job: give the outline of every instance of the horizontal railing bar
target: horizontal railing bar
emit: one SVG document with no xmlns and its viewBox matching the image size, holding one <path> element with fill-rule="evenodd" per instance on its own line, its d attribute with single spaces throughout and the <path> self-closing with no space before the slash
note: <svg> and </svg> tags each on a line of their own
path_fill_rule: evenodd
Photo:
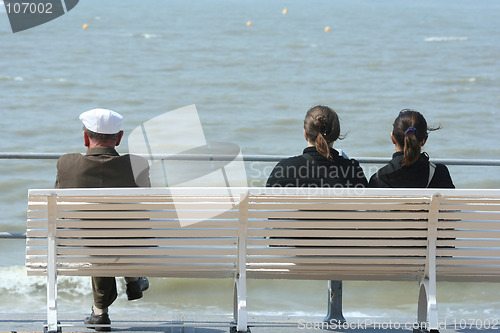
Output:
<svg viewBox="0 0 500 333">
<path fill-rule="evenodd" d="M 136 154 L 150 160 L 203 160 L 226 161 L 231 161 L 239 158 L 233 155 L 216 154 L 212 155 L 200 154 L 178 154 L 174 155 L 166 154 L 157 154 L 153 155 L 143 154 Z M 500 160 L 490 159 L 445 159 L 437 158 L 431 160 L 435 163 L 440 163 L 448 165 L 477 166 L 500 166 Z M 13 152 L 0 152 L 0 159 L 57 159 L 65 153 L 35 153 Z M 292 155 L 246 155 L 242 157 L 244 162 L 277 162 Z M 391 158 L 369 157 L 352 157 L 360 163 L 373 164 L 385 164 L 389 162 Z"/>
<path fill-rule="evenodd" d="M 26 232 L 0 232 L 0 239 L 25 239 L 26 237 Z"/>
</svg>

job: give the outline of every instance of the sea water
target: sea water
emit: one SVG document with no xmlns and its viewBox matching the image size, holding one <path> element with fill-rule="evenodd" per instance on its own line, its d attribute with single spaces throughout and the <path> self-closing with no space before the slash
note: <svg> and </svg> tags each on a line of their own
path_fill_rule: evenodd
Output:
<svg viewBox="0 0 500 333">
<path fill-rule="evenodd" d="M 172 1 L 86 0 L 58 19 L 32 29 L 12 34 L 4 7 L 0 2 L 0 152 L 28 152 L 57 153 L 85 151 L 78 115 L 85 110 L 102 107 L 118 111 L 125 117 L 125 136 L 142 123 L 171 110 L 195 103 L 207 141 L 236 142 L 244 155 L 298 155 L 304 147 L 302 124 L 305 111 L 314 104 L 327 104 L 338 112 L 345 139 L 334 144 L 352 157 L 390 157 L 394 149 L 389 137 L 393 120 L 402 108 L 421 110 L 431 126 L 441 125 L 442 129 L 431 133 L 424 148 L 432 158 L 500 159 L 500 44 L 499 1 L 445 0 L 440 1 L 354 0 L 252 0 Z M 128 302 L 123 294 L 124 282 L 119 280 L 120 296 L 113 306 L 114 311 L 232 313 L 232 280 L 151 279 L 151 289 L 140 302 Z M 55 160 L 0 159 L 0 231 L 25 231 L 27 189 L 52 187 L 55 179 Z M 326 313 L 326 281 L 255 281 L 249 282 L 249 309 L 253 314 L 318 315 Z M 344 312 L 346 316 L 369 317 L 416 317 L 417 282 L 346 282 L 344 286 Z M 45 278 L 27 277 L 24 268 L 24 240 L 0 240 L 0 312 L 30 312 L 45 311 Z M 475 283 L 438 283 L 439 310 L 442 317 L 490 319 L 498 314 L 500 285 Z M 59 279 L 60 306 L 63 311 L 88 312 L 92 302 L 89 279 L 63 277 Z M 500 169 L 496 167 L 449 166 L 456 188 L 499 188 Z M 253 186 L 262 186 L 274 163 L 251 162 L 246 165 L 249 183 Z M 368 178 L 380 165 L 363 164 Z M 123 154 L 128 150 L 126 139 L 117 149 Z"/>
</svg>

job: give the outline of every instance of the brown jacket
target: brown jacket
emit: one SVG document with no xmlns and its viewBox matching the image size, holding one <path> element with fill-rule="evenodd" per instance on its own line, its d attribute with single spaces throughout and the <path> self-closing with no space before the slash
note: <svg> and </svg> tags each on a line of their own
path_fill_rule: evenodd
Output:
<svg viewBox="0 0 500 333">
<path fill-rule="evenodd" d="M 141 157 L 129 154 L 120 156 L 114 148 L 98 147 L 88 149 L 86 155 L 77 153 L 65 154 L 58 159 L 57 166 L 57 172 L 55 188 L 94 188 L 117 187 L 149 187 L 150 185 L 148 162 Z"/>
</svg>

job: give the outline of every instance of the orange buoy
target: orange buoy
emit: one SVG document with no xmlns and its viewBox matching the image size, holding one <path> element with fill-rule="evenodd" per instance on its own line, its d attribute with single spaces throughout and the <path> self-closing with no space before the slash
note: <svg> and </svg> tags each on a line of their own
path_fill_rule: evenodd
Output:
<svg viewBox="0 0 500 333">
<path fill-rule="evenodd" d="M 325 32 L 328 32 L 332 29 L 328 26 L 326 26 L 324 29 Z"/>
<path fill-rule="evenodd" d="M 88 24 L 83 24 L 82 28 L 83 30 L 87 30 L 88 28 Z"/>
<path fill-rule="evenodd" d="M 253 24 L 252 23 L 251 21 L 247 21 L 246 26 L 249 27 Z"/>
</svg>

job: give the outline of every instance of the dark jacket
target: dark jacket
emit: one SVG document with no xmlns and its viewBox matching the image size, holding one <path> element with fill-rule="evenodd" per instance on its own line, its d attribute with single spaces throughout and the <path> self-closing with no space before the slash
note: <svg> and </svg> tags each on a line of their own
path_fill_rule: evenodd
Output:
<svg viewBox="0 0 500 333">
<path fill-rule="evenodd" d="M 57 172 L 55 188 L 93 188 L 116 187 L 148 187 L 150 186 L 148 161 L 138 156 L 132 155 L 126 155 L 120 156 L 114 148 L 100 147 L 95 147 L 87 150 L 86 156 L 78 153 L 66 154 L 58 158 L 57 167 Z"/>
<path fill-rule="evenodd" d="M 428 185 L 430 168 L 429 163 L 429 158 L 426 153 L 422 153 L 419 159 L 413 165 L 407 166 L 401 166 L 400 163 L 403 158 L 403 152 L 395 152 L 389 164 L 380 169 L 370 178 L 369 187 L 382 188 L 390 187 L 395 188 L 455 188 L 448 170 L 446 166 L 442 164 L 436 164 L 436 168 L 429 186 Z"/>
<path fill-rule="evenodd" d="M 304 154 L 282 160 L 277 164 L 271 173 L 265 186 L 272 187 L 367 187 L 367 180 L 363 171 L 356 160 L 343 158 L 335 149 L 331 148 L 331 152 L 333 159 L 329 160 L 318 152 L 315 147 L 308 147 L 304 149 Z"/>
</svg>

